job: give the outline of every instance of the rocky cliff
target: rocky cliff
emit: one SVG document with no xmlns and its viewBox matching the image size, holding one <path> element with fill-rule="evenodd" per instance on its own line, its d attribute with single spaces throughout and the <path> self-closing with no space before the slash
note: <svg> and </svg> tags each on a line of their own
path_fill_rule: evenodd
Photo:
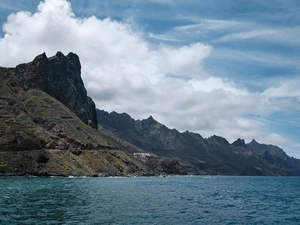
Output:
<svg viewBox="0 0 300 225">
<path fill-rule="evenodd" d="M 300 175 L 300 161 L 287 156 L 283 151 L 278 148 L 269 148 L 265 149 L 265 145 L 256 144 L 252 142 L 247 145 L 244 140 L 238 139 L 231 144 L 224 138 L 217 136 L 213 136 L 209 138 L 204 138 L 200 135 L 188 131 L 181 133 L 174 129 L 170 129 L 156 121 L 153 117 L 143 120 L 135 120 L 125 113 L 119 114 L 115 112 L 110 113 L 97 109 L 99 125 L 111 136 L 112 136 L 130 152 L 148 152 L 159 157 L 178 160 L 181 165 L 186 168 L 187 172 L 193 174 L 212 174 L 235 175 Z M 281 154 L 274 154 L 277 150 Z"/>
<path fill-rule="evenodd" d="M 44 54 L 37 56 L 32 62 L 19 65 L 15 68 L 0 68 L 0 75 L 1 79 L 0 88 L 0 109 L 1 125 L 0 150 L 19 150 L 42 149 L 42 148 L 66 150 L 67 149 L 94 149 L 113 148 L 112 144 L 107 141 L 103 136 L 97 132 L 97 122 L 95 106 L 92 100 L 88 97 L 82 80 L 80 74 L 80 63 L 77 55 L 70 53 L 66 56 L 59 52 L 54 56 L 49 58 Z M 83 125 L 82 122 L 89 125 L 89 127 Z"/>
<path fill-rule="evenodd" d="M 98 126 L 95 110 L 95 105 L 91 98 L 87 96 L 87 93 L 81 78 L 81 66 L 78 55 L 70 52 L 66 57 L 59 51 L 55 56 L 48 58 L 45 53 L 38 56 L 31 62 L 29 63 L 18 65 L 13 72 L 18 78 L 21 85 L 25 90 L 34 89 L 38 89 L 50 95 L 59 101 L 67 107 L 85 123 L 94 128 Z"/>
<path fill-rule="evenodd" d="M 80 74 L 80 63 L 77 55 L 70 53 L 66 56 L 59 52 L 54 56 L 49 58 L 44 54 L 37 56 L 32 62 L 19 65 L 15 68 L 6 68 L 0 67 L 0 175 L 24 175 L 28 174 L 39 175 L 79 175 L 96 176 L 137 174 L 144 175 L 157 172 L 151 169 L 143 163 L 120 150 L 118 146 L 98 131 L 95 107 L 93 102 L 87 95 Z"/>
</svg>

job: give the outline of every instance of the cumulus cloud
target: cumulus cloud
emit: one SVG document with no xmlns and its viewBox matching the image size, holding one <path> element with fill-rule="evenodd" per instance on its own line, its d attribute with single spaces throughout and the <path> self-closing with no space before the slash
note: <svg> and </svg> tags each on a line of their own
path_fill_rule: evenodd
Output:
<svg viewBox="0 0 300 225">
<path fill-rule="evenodd" d="M 144 39 L 142 31 L 134 29 L 127 23 L 113 20 L 109 18 L 99 19 L 94 16 L 83 18 L 76 17 L 72 10 L 70 3 L 65 0 L 45 0 L 39 4 L 35 13 L 31 13 L 23 11 L 10 15 L 3 27 L 5 35 L 0 41 L 0 65 L 5 66 L 14 66 L 20 63 L 31 61 L 36 55 L 46 52 L 48 56 L 53 56 L 58 50 L 64 53 L 73 52 L 80 56 L 82 67 L 82 76 L 89 95 L 93 98 L 98 108 L 109 111 L 126 112 L 136 119 L 143 119 L 151 115 L 159 121 L 172 128 L 176 128 L 181 131 L 188 130 L 197 132 L 206 137 L 215 134 L 226 137 L 229 141 L 233 141 L 239 137 L 244 138 L 251 138 L 267 137 L 267 134 L 259 131 L 262 125 L 259 121 L 252 119 L 246 115 L 256 114 L 261 108 L 262 101 L 276 92 L 285 90 L 284 86 L 280 89 L 268 90 L 262 95 L 239 88 L 230 80 L 211 76 L 204 71 L 203 65 L 213 50 L 212 46 L 206 45 L 198 42 L 183 46 L 155 45 L 149 43 Z"/>
<path fill-rule="evenodd" d="M 213 77 L 209 77 L 209 78 L 205 80 L 201 80 L 193 79 L 188 82 L 193 86 L 195 90 L 200 90 L 208 92 L 210 92 L 214 90 L 223 90 L 238 95 L 247 95 L 250 93 L 245 90 L 242 90 L 235 87 L 234 83 L 231 81 L 224 80 L 221 78 Z"/>
<path fill-rule="evenodd" d="M 161 59 L 160 62 L 162 70 L 166 73 L 179 74 L 187 74 L 191 75 L 192 72 L 199 72 L 199 68 L 201 68 L 201 64 L 204 59 L 210 54 L 211 48 L 210 46 L 207 46 L 200 43 L 196 43 L 189 46 L 185 46 L 178 48 L 171 47 L 167 46 L 161 46 L 159 53 Z"/>
</svg>

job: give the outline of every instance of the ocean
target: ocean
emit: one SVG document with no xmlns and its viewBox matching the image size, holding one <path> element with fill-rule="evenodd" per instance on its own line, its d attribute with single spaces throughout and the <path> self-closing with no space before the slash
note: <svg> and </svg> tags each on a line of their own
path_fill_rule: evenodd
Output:
<svg viewBox="0 0 300 225">
<path fill-rule="evenodd" d="M 32 177 L 14 177 L 0 178 L 0 188 L 1 192 L 0 203 L 0 224 L 110 224 L 162 224 L 166 225 L 173 224 L 300 224 L 300 177 L 250 177 L 228 176 L 171 176 L 165 178 L 161 177 L 101 178 L 66 178 L 54 177 L 50 178 Z"/>
</svg>

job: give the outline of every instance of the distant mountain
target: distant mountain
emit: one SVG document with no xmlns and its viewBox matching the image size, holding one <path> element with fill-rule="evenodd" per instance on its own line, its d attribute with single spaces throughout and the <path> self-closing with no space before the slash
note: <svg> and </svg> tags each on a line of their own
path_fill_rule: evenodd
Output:
<svg viewBox="0 0 300 225">
<path fill-rule="evenodd" d="M 291 175 L 299 175 L 300 173 L 300 160 L 289 156 L 280 148 L 276 146 L 257 143 L 254 139 L 251 142 L 246 145 L 254 152 L 258 154 L 261 158 L 262 159 L 269 164 L 275 167 L 277 167 Z"/>
<path fill-rule="evenodd" d="M 300 175 L 300 160 L 289 157 L 280 149 L 274 146 L 272 147 L 259 144 L 253 141 L 247 145 L 241 138 L 231 144 L 225 139 L 221 137 L 215 136 L 205 139 L 199 134 L 188 131 L 181 133 L 174 129 L 170 129 L 158 122 L 151 115 L 148 119 L 140 120 L 135 120 L 125 113 L 120 114 L 115 112 L 109 113 L 105 111 L 97 109 L 97 119 L 99 123 L 99 128 L 109 136 L 112 137 L 130 153 L 137 152 L 148 152 L 158 157 L 177 160 L 186 170 L 189 174 L 207 174 L 230 175 Z"/>
<path fill-rule="evenodd" d="M 32 62 L 19 65 L 15 68 L 6 68 L 0 67 L 0 175 L 24 175 L 28 174 L 41 175 L 86 175 L 90 176 L 140 174 L 150 174 L 151 169 L 140 161 L 120 150 L 117 145 L 95 129 L 98 126 L 94 102 L 87 95 L 80 74 L 80 63 L 77 55 L 70 53 L 66 56 L 59 52 L 54 56 L 49 58 L 44 54 L 37 56 Z"/>
</svg>

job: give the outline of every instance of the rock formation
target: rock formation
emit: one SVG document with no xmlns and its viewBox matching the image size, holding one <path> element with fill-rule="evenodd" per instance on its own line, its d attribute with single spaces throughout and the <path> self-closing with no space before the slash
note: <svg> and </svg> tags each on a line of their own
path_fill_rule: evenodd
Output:
<svg viewBox="0 0 300 225">
<path fill-rule="evenodd" d="M 18 65 L 15 71 L 16 75 L 20 80 L 24 89 L 38 89 L 45 92 L 59 101 L 66 106 L 85 123 L 94 128 L 98 126 L 95 110 L 95 105 L 92 99 L 88 96 L 81 77 L 81 66 L 78 55 L 70 52 L 66 57 L 59 51 L 55 56 L 48 58 L 45 53 L 37 56 L 32 62 L 24 64 Z"/>
</svg>

